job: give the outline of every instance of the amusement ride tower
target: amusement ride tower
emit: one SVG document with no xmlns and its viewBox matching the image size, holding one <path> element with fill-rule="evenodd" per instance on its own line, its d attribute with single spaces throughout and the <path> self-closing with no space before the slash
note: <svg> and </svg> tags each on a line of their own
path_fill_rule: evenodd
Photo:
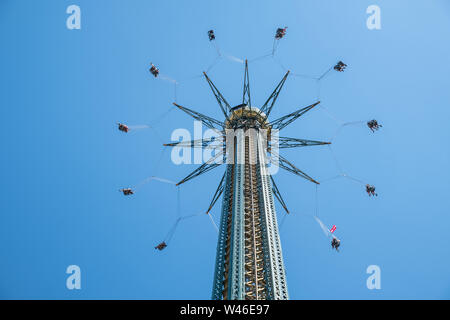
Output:
<svg viewBox="0 0 450 320">
<path fill-rule="evenodd" d="M 266 120 L 266 115 L 256 108 L 243 104 L 232 109 L 232 112 L 225 126 L 232 134 L 227 133 L 227 159 L 233 158 L 227 164 L 218 244 L 212 298 L 221 299 L 257 300 L 262 299 L 288 299 L 288 294 L 281 247 L 269 173 L 266 161 L 267 148 L 266 135 L 270 126 Z"/>
<path fill-rule="evenodd" d="M 208 213 L 223 193 L 222 208 L 212 294 L 212 299 L 237 300 L 285 300 L 289 298 L 274 201 L 274 195 L 289 214 L 289 212 L 270 172 L 267 159 L 269 153 L 277 166 L 317 184 L 317 182 L 277 153 L 278 149 L 329 144 L 325 142 L 277 136 L 278 132 L 318 104 L 318 102 L 270 122 L 268 117 L 289 74 L 289 70 L 261 108 L 251 106 L 248 65 L 246 60 L 245 65 L 244 86 L 242 104 L 232 108 L 206 74 L 204 75 L 210 86 L 225 117 L 225 121 L 222 122 L 174 103 L 177 107 L 203 123 L 207 127 L 220 133 L 222 139 L 203 139 L 165 144 L 174 147 L 207 148 L 220 141 L 221 146 L 215 156 L 206 162 L 177 184 L 177 186 L 220 165 L 217 160 L 221 156 L 226 162 L 226 170 L 215 193 L 207 212 Z"/>
</svg>

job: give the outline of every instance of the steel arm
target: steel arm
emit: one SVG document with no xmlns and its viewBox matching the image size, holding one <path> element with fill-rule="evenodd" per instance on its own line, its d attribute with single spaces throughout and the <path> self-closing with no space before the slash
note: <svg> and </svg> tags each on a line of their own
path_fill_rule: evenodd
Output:
<svg viewBox="0 0 450 320">
<path fill-rule="evenodd" d="M 268 117 L 271 111 L 285 82 L 290 72 L 288 70 L 280 82 L 274 90 L 270 96 L 261 108 L 260 111 L 261 113 L 265 113 L 266 117 Z"/>
<path fill-rule="evenodd" d="M 278 119 L 273 121 L 270 123 L 273 129 L 277 129 L 280 130 L 282 129 L 310 110 L 316 106 L 321 102 L 319 101 L 315 103 L 306 107 L 284 116 Z"/>
<path fill-rule="evenodd" d="M 289 148 L 302 147 L 311 146 L 324 145 L 331 144 L 331 142 L 326 142 L 318 141 L 303 139 L 284 137 L 280 137 L 277 139 L 278 141 L 278 148 L 280 149 L 285 148 Z M 273 142 L 272 140 L 272 143 L 277 142 L 275 138 Z"/>
<path fill-rule="evenodd" d="M 298 168 L 283 157 L 282 156 L 271 151 L 274 156 L 278 157 L 278 163 L 272 163 L 286 170 L 299 176 L 316 184 L 321 184 L 315 180 L 299 169 Z"/>
<path fill-rule="evenodd" d="M 221 156 L 225 158 L 224 155 L 223 151 L 221 151 L 213 157 L 196 169 L 191 173 L 175 185 L 177 185 L 177 186 L 182 184 L 198 176 L 215 168 L 219 166 L 223 163 L 225 162 L 224 159 L 219 163 L 215 163 L 216 159 Z"/>
<path fill-rule="evenodd" d="M 251 106 L 251 105 L 250 86 L 248 68 L 248 62 L 249 61 L 245 60 L 245 69 L 244 78 L 243 95 L 242 104 L 247 104 L 245 105 Z"/>
<path fill-rule="evenodd" d="M 185 107 L 182 106 L 175 103 L 173 103 L 174 105 L 191 116 L 195 119 L 202 122 L 204 125 L 211 129 L 216 130 L 218 129 L 214 126 L 214 124 L 222 128 L 223 130 L 224 124 L 224 123 L 219 121 L 215 119 L 202 114 Z"/>
<path fill-rule="evenodd" d="M 271 175 L 272 187 L 273 193 L 280 203 L 288 215 L 290 213 L 281 195 L 281 194 L 278 189 L 272 176 Z"/>
<path fill-rule="evenodd" d="M 206 214 L 208 214 L 215 204 L 223 192 L 224 190 L 224 183 L 226 174 L 226 170 L 214 195 L 212 200 L 207 211 L 206 210 Z"/>
<path fill-rule="evenodd" d="M 228 119 L 228 113 L 231 109 L 231 107 L 229 104 L 214 84 L 207 75 L 206 72 L 203 72 L 204 75 L 219 105 L 226 119 Z"/>
<path fill-rule="evenodd" d="M 219 142 L 223 144 L 224 140 L 223 136 L 218 138 L 214 139 L 200 139 L 188 141 L 183 141 L 171 143 L 163 144 L 164 146 L 175 147 L 182 147 L 201 148 L 212 149 L 219 148 L 223 148 L 223 146 L 220 146 L 216 144 L 215 143 Z"/>
</svg>

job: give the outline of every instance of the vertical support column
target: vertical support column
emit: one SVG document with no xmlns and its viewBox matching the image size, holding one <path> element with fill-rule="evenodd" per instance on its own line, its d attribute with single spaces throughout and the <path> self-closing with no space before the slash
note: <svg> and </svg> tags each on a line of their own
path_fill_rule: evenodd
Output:
<svg viewBox="0 0 450 320">
<path fill-rule="evenodd" d="M 213 287 L 212 298 L 237 300 L 252 299 L 288 299 L 288 295 L 284 265 L 270 180 L 265 160 L 266 154 L 266 149 L 260 134 L 247 134 L 242 130 L 236 130 L 233 145 L 233 164 L 227 164 L 226 183 L 223 202 Z"/>
<path fill-rule="evenodd" d="M 263 145 L 264 139 L 258 135 L 258 157 L 259 167 L 260 201 L 261 213 L 263 217 L 264 225 L 264 233 L 263 231 L 264 241 L 266 275 L 269 288 L 269 295 L 268 299 L 281 300 L 285 300 L 289 299 L 288 295 L 284 264 L 282 254 L 281 244 L 280 241 L 272 191 L 269 180 L 270 178 L 267 168 L 266 161 L 266 150 Z"/>
<path fill-rule="evenodd" d="M 227 164 L 227 169 L 225 185 L 225 191 L 223 196 L 221 217 L 218 241 L 216 254 L 216 258 L 212 296 L 212 300 L 221 300 L 224 295 L 224 287 L 227 286 L 227 274 L 229 271 L 229 254 L 230 248 L 229 244 L 230 240 L 229 230 L 231 222 L 231 217 L 232 211 L 229 205 L 233 197 L 233 190 L 232 186 L 234 166 L 233 164 Z"/>
<path fill-rule="evenodd" d="M 231 259 L 231 270 L 230 277 L 231 283 L 229 295 L 229 299 L 234 300 L 243 300 L 245 295 L 244 268 L 245 259 L 244 244 L 245 237 L 244 226 L 244 174 L 245 153 L 244 142 L 245 138 L 242 130 L 237 130 L 235 136 L 235 157 L 234 190 L 233 209 L 231 233 L 232 242 Z"/>
</svg>

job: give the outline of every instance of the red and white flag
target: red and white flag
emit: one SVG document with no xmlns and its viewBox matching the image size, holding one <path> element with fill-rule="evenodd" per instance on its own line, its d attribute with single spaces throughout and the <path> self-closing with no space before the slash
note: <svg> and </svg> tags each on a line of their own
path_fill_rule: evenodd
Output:
<svg viewBox="0 0 450 320">
<path fill-rule="evenodd" d="M 336 229 L 336 225 L 333 225 L 331 229 L 330 228 L 330 233 L 333 233 Z"/>
</svg>

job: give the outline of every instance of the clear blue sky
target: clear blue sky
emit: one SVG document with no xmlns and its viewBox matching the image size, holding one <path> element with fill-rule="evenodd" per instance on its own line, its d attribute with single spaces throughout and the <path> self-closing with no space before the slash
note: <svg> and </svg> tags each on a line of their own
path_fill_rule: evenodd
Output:
<svg viewBox="0 0 450 320">
<path fill-rule="evenodd" d="M 150 76 L 147 69 L 150 62 L 157 64 L 164 75 L 179 80 L 177 102 L 220 119 L 220 112 L 203 78 L 180 81 L 198 75 L 214 61 L 217 53 L 206 38 L 206 31 L 213 27 L 221 52 L 243 59 L 257 57 L 271 50 L 275 28 L 288 25 L 288 36 L 280 42 L 276 56 L 295 73 L 319 75 L 340 58 L 349 65 L 345 73 L 331 73 L 322 83 L 320 98 L 328 111 L 343 122 L 378 118 L 384 127 L 374 135 L 362 125 L 344 127 L 333 143 L 334 153 L 345 173 L 377 186 L 378 198 L 369 198 L 359 183 L 343 178 L 323 183 L 318 189 L 318 216 L 328 225 L 336 224 L 343 248 L 339 254 L 331 251 L 329 242 L 313 219 L 306 215 L 315 212 L 315 185 L 282 171 L 275 178 L 291 212 L 280 230 L 291 299 L 450 299 L 449 198 L 449 143 L 450 3 L 444 0 L 278 1 L 15 1 L 1 0 L 0 5 L 2 153 L 2 184 L 0 226 L 0 298 L 77 299 L 113 298 L 172 299 L 210 299 L 217 235 L 207 215 L 183 221 L 166 250 L 157 253 L 154 246 L 163 239 L 177 217 L 176 187 L 156 181 L 144 185 L 133 197 L 126 198 L 117 191 L 120 187 L 132 186 L 152 175 L 178 181 L 194 169 L 195 165 L 174 166 L 167 151 L 158 167 L 163 141 L 168 141 L 175 128 L 193 129 L 193 121 L 176 109 L 159 121 L 174 100 L 174 84 Z M 220 167 L 180 187 L 181 216 L 205 212 L 225 167 Z M 326 146 L 307 149 L 286 150 L 283 155 L 320 182 L 339 173 L 332 155 Z M 249 64 L 253 105 L 261 105 L 285 72 L 271 57 Z M 339 126 L 322 108 L 310 112 L 285 130 L 285 136 L 329 140 Z M 272 115 L 273 119 L 314 101 L 316 94 L 315 82 L 296 77 L 289 78 Z M 239 104 L 242 90 L 243 65 L 224 58 L 209 73 L 231 104 Z M 68 291 L 65 286 L 67 265 L 80 265 L 82 273 L 82 290 Z M 372 4 L 381 6 L 382 30 L 369 31 L 366 27 L 366 7 Z M 72 4 L 82 7 L 82 30 L 66 29 L 66 8 Z M 373 263 L 381 268 L 381 290 L 366 289 L 366 268 Z M 156 129 L 123 134 L 114 127 L 117 121 L 133 124 L 157 124 Z M 220 202 L 212 212 L 218 222 Z"/>
</svg>

